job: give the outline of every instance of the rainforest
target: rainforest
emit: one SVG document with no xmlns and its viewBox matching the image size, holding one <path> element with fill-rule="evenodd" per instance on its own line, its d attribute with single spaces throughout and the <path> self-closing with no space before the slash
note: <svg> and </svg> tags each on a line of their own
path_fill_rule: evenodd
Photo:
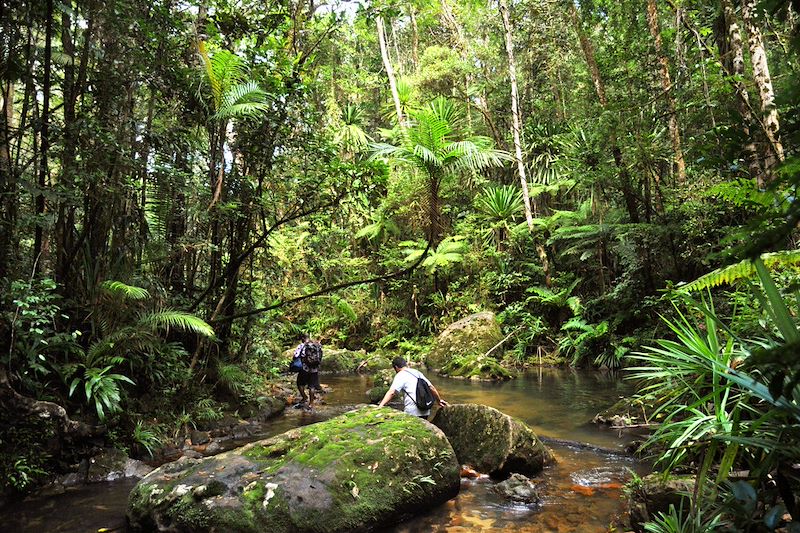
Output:
<svg viewBox="0 0 800 533">
<path fill-rule="evenodd" d="M 795 0 L 0 0 L 0 518 L 10 531 L 501 531 L 800 532 L 800 84 L 800 3 Z M 377 404 L 394 385 L 397 358 L 425 374 L 444 400 L 425 421 Z M 308 403 L 288 366 L 306 335 L 323 347 L 315 402 Z"/>
</svg>

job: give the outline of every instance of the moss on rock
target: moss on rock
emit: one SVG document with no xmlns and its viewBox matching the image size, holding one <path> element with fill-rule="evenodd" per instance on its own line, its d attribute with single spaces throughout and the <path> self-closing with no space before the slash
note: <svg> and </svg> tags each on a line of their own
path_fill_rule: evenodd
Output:
<svg viewBox="0 0 800 533">
<path fill-rule="evenodd" d="M 281 435 L 212 457 L 163 467 L 150 474 L 135 487 L 129 498 L 127 517 L 132 531 L 301 531 L 328 532 L 354 529 L 368 531 L 399 520 L 443 502 L 457 494 L 459 487 L 459 467 L 452 448 L 442 432 L 429 423 L 394 410 L 365 407 L 327 421 L 291 430 Z"/>
<path fill-rule="evenodd" d="M 512 375 L 500 366 L 495 356 L 500 357 L 501 352 L 485 358 L 487 352 L 502 340 L 502 334 L 495 315 L 489 311 L 468 316 L 450 325 L 439 335 L 426 359 L 427 365 L 449 375 L 479 379 L 508 379 Z"/>
<path fill-rule="evenodd" d="M 514 472 L 529 476 L 539 473 L 544 465 L 554 460 L 552 454 L 539 440 L 533 431 L 524 423 L 488 406 L 475 404 L 455 404 L 439 410 L 433 419 L 433 423 L 442 429 L 453 447 L 459 462 L 497 478 L 505 478 Z"/>
<path fill-rule="evenodd" d="M 471 355 L 455 357 L 445 364 L 439 371 L 443 375 L 473 380 L 490 381 L 495 381 L 508 380 L 514 378 L 513 374 L 505 368 L 496 360 L 490 357 L 484 357 L 482 353 L 481 355 Z"/>
</svg>

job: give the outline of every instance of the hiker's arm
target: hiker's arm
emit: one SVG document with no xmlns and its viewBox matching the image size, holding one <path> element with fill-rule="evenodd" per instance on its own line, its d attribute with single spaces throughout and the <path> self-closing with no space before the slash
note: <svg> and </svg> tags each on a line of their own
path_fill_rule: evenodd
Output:
<svg viewBox="0 0 800 533">
<path fill-rule="evenodd" d="M 441 396 L 435 386 L 431 383 L 430 386 L 431 390 L 441 406 L 445 406 L 449 405 Z"/>
<path fill-rule="evenodd" d="M 391 387 L 386 393 L 383 398 L 378 405 L 378 407 L 382 407 L 386 405 L 393 397 L 395 394 L 395 390 Z"/>
</svg>

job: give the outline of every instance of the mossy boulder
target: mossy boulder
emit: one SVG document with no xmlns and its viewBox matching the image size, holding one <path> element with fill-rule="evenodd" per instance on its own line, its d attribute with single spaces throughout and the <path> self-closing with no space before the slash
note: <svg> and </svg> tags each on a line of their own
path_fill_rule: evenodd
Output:
<svg viewBox="0 0 800 533">
<path fill-rule="evenodd" d="M 305 532 L 374 531 L 442 503 L 456 495 L 460 485 L 459 468 L 454 451 L 442 432 L 430 423 L 388 408 L 362 407 L 327 421 L 294 429 L 272 438 L 255 442 L 238 449 L 200 460 L 184 459 L 161 467 L 140 481 L 130 494 L 126 519 L 132 531 L 208 532 Z"/>
<path fill-rule="evenodd" d="M 501 351 L 484 358 L 485 354 L 502 340 L 502 334 L 495 315 L 490 312 L 483 312 L 470 315 L 448 326 L 437 338 L 426 359 L 426 365 L 449 375 L 464 377 L 473 377 L 489 379 L 505 379 L 511 375 L 501 367 L 494 356 L 501 357 Z"/>
<path fill-rule="evenodd" d="M 369 402 L 372 403 L 379 403 L 388 390 L 396 374 L 392 368 L 378 371 L 373 377 L 373 387 L 367 390 L 366 394 Z"/>
<path fill-rule="evenodd" d="M 454 449 L 459 463 L 468 465 L 478 471 L 502 480 L 514 472 L 528 476 L 538 474 L 546 464 L 554 460 L 552 454 L 542 443 L 531 429 L 524 423 L 488 406 L 475 404 L 455 404 L 438 410 L 432 422 L 444 432 Z"/>
<path fill-rule="evenodd" d="M 643 524 L 655 518 L 658 513 L 667 513 L 671 504 L 677 510 L 682 509 L 687 512 L 690 507 L 688 499 L 694 488 L 694 476 L 670 476 L 666 477 L 661 473 L 649 475 L 633 481 L 628 484 L 626 492 L 628 496 L 627 503 L 631 528 L 636 531 L 643 532 Z"/>
<path fill-rule="evenodd" d="M 439 373 L 446 376 L 481 381 L 502 381 L 514 378 L 514 374 L 502 366 L 499 361 L 490 356 L 486 356 L 482 355 L 472 355 L 456 356 L 439 369 Z"/>
</svg>

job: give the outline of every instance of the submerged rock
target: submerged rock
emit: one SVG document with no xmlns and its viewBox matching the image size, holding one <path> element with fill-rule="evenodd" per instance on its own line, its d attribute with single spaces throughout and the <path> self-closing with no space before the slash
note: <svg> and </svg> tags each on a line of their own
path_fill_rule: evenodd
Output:
<svg viewBox="0 0 800 533">
<path fill-rule="evenodd" d="M 512 501 L 528 504 L 540 504 L 541 498 L 536 486 L 530 479 L 523 475 L 514 473 L 506 480 L 497 484 L 493 488 L 494 491 Z"/>
<path fill-rule="evenodd" d="M 159 468 L 139 482 L 129 497 L 127 519 L 132 531 L 209 532 L 302 532 L 371 531 L 442 503 L 457 494 L 459 489 L 459 468 L 452 448 L 442 432 L 424 420 L 389 409 L 363 407 L 327 421 L 291 430 L 281 435 L 203 460 L 183 459 Z"/>
<path fill-rule="evenodd" d="M 373 387 L 367 390 L 366 394 L 369 402 L 377 404 L 384 396 L 388 390 L 396 374 L 393 369 L 384 369 L 376 373 L 373 377 Z"/>
<path fill-rule="evenodd" d="M 129 458 L 125 452 L 117 449 L 105 449 L 101 454 L 90 459 L 86 477 L 86 483 L 112 481 L 123 478 L 135 477 L 139 478 L 143 477 L 153 470 L 153 468 L 140 461 Z"/>
<path fill-rule="evenodd" d="M 452 445 L 459 462 L 470 466 L 495 478 L 505 478 L 514 472 L 529 476 L 539 473 L 544 465 L 554 460 L 552 455 L 527 425 L 491 407 L 475 404 L 455 404 L 439 410 L 431 421 L 443 431 Z"/>
<path fill-rule="evenodd" d="M 485 354 L 502 340 L 502 334 L 495 315 L 489 311 L 468 316 L 450 325 L 439 335 L 426 359 L 426 364 L 446 375 L 475 379 L 496 380 L 508 379 L 514 376 L 501 366 L 495 356 L 500 356 L 502 352 L 485 356 Z"/>
</svg>

